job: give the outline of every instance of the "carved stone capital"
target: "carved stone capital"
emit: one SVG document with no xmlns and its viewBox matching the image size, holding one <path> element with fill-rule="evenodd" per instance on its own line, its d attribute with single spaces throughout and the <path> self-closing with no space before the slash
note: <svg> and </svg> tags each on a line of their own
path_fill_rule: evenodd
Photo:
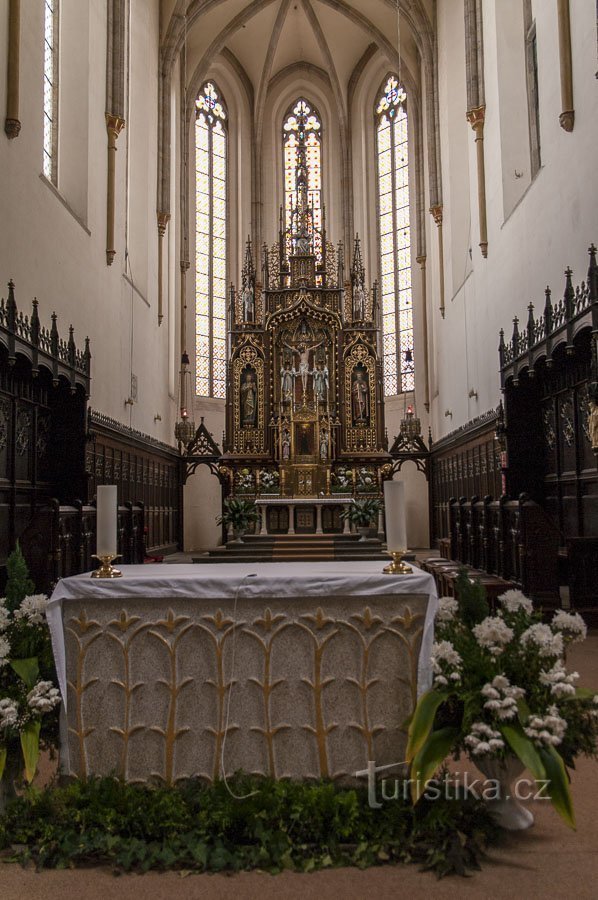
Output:
<svg viewBox="0 0 598 900">
<path fill-rule="evenodd" d="M 437 226 L 441 227 L 443 220 L 443 207 L 441 204 L 437 204 L 430 207 L 430 212 Z"/>
<path fill-rule="evenodd" d="M 480 107 L 469 109 L 466 114 L 467 121 L 468 121 L 472 128 L 476 133 L 481 132 L 483 133 L 485 118 L 485 105 L 480 106 Z"/>
<path fill-rule="evenodd" d="M 107 113 L 105 115 L 107 132 L 110 140 L 115 142 L 125 125 L 125 120 L 121 117 Z"/>
<path fill-rule="evenodd" d="M 572 132 L 574 128 L 575 113 L 574 110 L 566 110 L 561 112 L 559 116 L 559 122 L 562 128 L 567 132 Z"/>
<path fill-rule="evenodd" d="M 19 136 L 21 128 L 21 123 L 18 119 L 12 118 L 5 118 L 5 124 L 4 129 L 6 134 L 9 139 L 13 139 Z"/>
<path fill-rule="evenodd" d="M 416 257 L 416 262 L 423 268 L 424 268 L 426 264 L 427 257 L 424 253 L 424 255 L 420 255 Z"/>
<path fill-rule="evenodd" d="M 170 213 L 162 212 L 157 212 L 157 218 L 158 232 L 160 237 L 164 236 L 166 229 L 168 223 L 170 219 Z"/>
</svg>

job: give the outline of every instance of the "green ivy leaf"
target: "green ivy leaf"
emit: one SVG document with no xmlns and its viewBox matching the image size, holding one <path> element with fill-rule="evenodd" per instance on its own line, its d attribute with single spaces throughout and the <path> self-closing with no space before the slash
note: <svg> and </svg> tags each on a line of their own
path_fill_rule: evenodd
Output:
<svg viewBox="0 0 598 900">
<path fill-rule="evenodd" d="M 32 657 L 25 659 L 18 659 L 10 660 L 10 664 L 14 671 L 25 684 L 30 691 L 37 681 L 39 674 L 39 665 L 37 657 Z"/>
<path fill-rule="evenodd" d="M 418 702 L 409 726 L 406 754 L 406 761 L 411 762 L 427 740 L 433 725 L 435 716 L 439 707 L 450 695 L 446 692 L 440 692 L 432 689 L 423 695 Z"/>
<path fill-rule="evenodd" d="M 25 766 L 25 773 L 27 781 L 31 783 L 36 774 L 37 764 L 39 757 L 39 741 L 41 721 L 38 719 L 27 724 L 20 733 L 20 738 Z"/>
<path fill-rule="evenodd" d="M 499 730 L 513 751 L 520 760 L 532 773 L 537 780 L 544 780 L 547 776 L 540 756 L 535 746 L 525 733 L 520 723 L 500 725 Z"/>
<path fill-rule="evenodd" d="M 550 747 L 539 750 L 550 785 L 550 795 L 552 804 L 570 828 L 576 829 L 572 800 L 569 787 L 569 781 L 563 759 L 554 747 Z"/>
</svg>

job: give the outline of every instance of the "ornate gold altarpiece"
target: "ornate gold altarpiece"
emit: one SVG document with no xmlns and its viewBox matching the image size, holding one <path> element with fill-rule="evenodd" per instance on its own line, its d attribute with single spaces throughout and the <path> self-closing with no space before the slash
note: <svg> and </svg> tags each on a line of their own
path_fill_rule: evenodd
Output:
<svg viewBox="0 0 598 900">
<path fill-rule="evenodd" d="M 305 497 L 380 493 L 382 467 L 390 461 L 384 424 L 381 338 L 377 286 L 367 289 L 358 236 L 355 241 L 351 270 L 345 279 L 343 249 L 328 241 L 324 214 L 322 228 L 318 231 L 308 199 L 304 136 L 300 123 L 297 156 L 296 181 L 297 206 L 291 210 L 291 223 L 285 229 L 281 210 L 278 242 L 263 249 L 262 281 L 258 281 L 249 240 L 247 244 L 240 291 L 231 286 L 225 444 L 220 469 L 226 495 Z"/>
</svg>

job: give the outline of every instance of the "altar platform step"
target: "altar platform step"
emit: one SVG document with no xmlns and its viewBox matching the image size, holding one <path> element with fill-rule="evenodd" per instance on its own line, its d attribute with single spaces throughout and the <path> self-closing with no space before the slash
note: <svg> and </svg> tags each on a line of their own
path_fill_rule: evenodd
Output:
<svg viewBox="0 0 598 900">
<path fill-rule="evenodd" d="M 201 556 L 193 557 L 193 562 L 247 562 L 251 561 L 268 562 L 355 560 L 381 560 L 386 557 L 381 540 L 376 537 L 362 542 L 358 535 L 332 534 L 317 535 L 313 534 L 277 535 L 246 535 L 242 543 L 230 542 Z"/>
</svg>

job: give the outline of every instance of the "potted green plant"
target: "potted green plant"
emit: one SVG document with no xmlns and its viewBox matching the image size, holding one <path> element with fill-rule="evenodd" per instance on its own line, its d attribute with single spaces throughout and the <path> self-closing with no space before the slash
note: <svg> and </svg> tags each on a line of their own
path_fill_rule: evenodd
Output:
<svg viewBox="0 0 598 900">
<path fill-rule="evenodd" d="M 510 830 L 524 829 L 533 823 L 533 814 L 520 804 L 510 784 L 527 768 L 543 787 L 556 810 L 570 827 L 575 825 L 567 771 L 578 755 L 596 756 L 598 749 L 598 693 L 577 687 L 578 673 L 565 670 L 565 654 L 568 644 L 585 639 L 586 627 L 581 616 L 558 609 L 548 625 L 521 591 L 510 590 L 498 598 L 498 611 L 491 615 L 482 584 L 471 582 L 463 569 L 457 581 L 457 598 L 440 598 L 431 659 L 433 678 L 432 688 L 421 696 L 410 721 L 407 755 L 411 770 L 414 803 L 418 800 L 425 785 L 447 756 L 465 753 L 498 790 L 495 795 L 486 798 L 499 825 Z"/>
<path fill-rule="evenodd" d="M 248 527 L 259 519 L 260 513 L 254 500 L 243 498 L 227 498 L 224 502 L 224 509 L 222 514 L 217 519 L 217 525 L 223 525 L 227 530 L 232 529 L 234 542 L 242 543 L 242 535 L 247 532 Z"/>
<path fill-rule="evenodd" d="M 376 498 L 363 499 L 353 500 L 345 506 L 341 513 L 341 518 L 347 520 L 356 527 L 361 536 L 360 541 L 366 541 L 372 521 L 376 519 L 382 507 L 382 503 L 380 499 Z"/>
<path fill-rule="evenodd" d="M 33 595 L 34 585 L 28 576 L 27 565 L 18 546 L 7 560 L 8 577 L 5 598 L 0 599 L 0 814 L 16 795 L 15 787 L 20 783 L 24 775 L 27 782 L 32 782 L 36 772 L 40 749 L 54 749 L 58 742 L 58 714 L 60 695 L 55 683 L 56 678 L 49 631 L 46 620 L 47 595 Z"/>
</svg>

